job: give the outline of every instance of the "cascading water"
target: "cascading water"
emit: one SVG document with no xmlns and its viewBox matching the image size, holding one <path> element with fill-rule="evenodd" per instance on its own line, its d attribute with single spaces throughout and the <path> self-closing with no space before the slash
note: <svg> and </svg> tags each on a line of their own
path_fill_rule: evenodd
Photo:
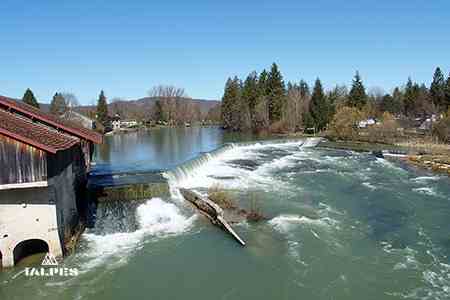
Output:
<svg viewBox="0 0 450 300">
<path fill-rule="evenodd" d="M 181 181 L 190 177 L 192 171 L 201 167 L 212 160 L 217 158 L 227 151 L 232 149 L 236 147 L 234 143 L 229 143 L 210 152 L 202 154 L 199 156 L 184 163 L 170 171 L 163 174 L 168 180 L 171 187 L 177 183 Z"/>
<path fill-rule="evenodd" d="M 210 152 L 203 154 L 180 165 L 172 170 L 165 172 L 163 175 L 168 181 L 172 199 L 151 198 L 145 202 L 133 203 L 102 203 L 97 210 L 98 220 L 95 227 L 82 236 L 88 244 L 90 249 L 84 253 L 84 257 L 88 259 L 85 266 L 94 267 L 109 259 L 118 255 L 122 256 L 131 252 L 149 238 L 161 238 L 182 233 L 188 230 L 197 217 L 183 205 L 178 205 L 185 200 L 179 191 L 179 187 L 194 188 L 201 191 L 218 182 L 224 183 L 223 177 L 212 178 L 212 175 L 234 177 L 234 183 L 239 185 L 252 186 L 261 181 L 265 186 L 272 183 L 273 179 L 266 175 L 264 165 L 258 170 L 249 171 L 229 164 L 230 159 L 246 158 L 250 160 L 258 160 L 256 153 L 261 150 L 274 148 L 275 149 L 283 148 L 296 149 L 316 146 L 321 139 L 297 139 L 295 140 L 287 140 L 265 141 L 253 143 L 228 143 Z M 99 258 L 98 253 L 103 254 Z"/>
<path fill-rule="evenodd" d="M 230 143 L 210 152 L 201 155 L 178 166 L 172 170 L 164 173 L 163 176 L 168 179 L 173 197 L 179 198 L 180 196 L 176 188 L 177 187 L 195 179 L 197 171 L 209 163 L 225 158 L 237 158 L 245 156 L 245 151 L 250 150 L 279 145 L 286 145 L 284 146 L 294 145 L 302 148 L 315 147 L 323 138 L 307 138 L 305 139 L 286 139 L 238 143 Z"/>
<path fill-rule="evenodd" d="M 137 298 L 180 299 L 208 299 L 212 293 L 219 298 L 272 299 L 301 297 L 308 299 L 450 299 L 450 274 L 448 233 L 450 208 L 450 187 L 448 178 L 424 171 L 405 169 L 399 164 L 363 153 L 321 148 L 309 149 L 318 143 L 318 138 L 284 141 L 228 144 L 212 152 L 204 154 L 165 173 L 173 192 L 181 187 L 204 192 L 212 185 L 218 184 L 231 192 L 238 205 L 245 208 L 255 196 L 268 220 L 257 224 L 242 222 L 235 225 L 236 232 L 248 243 L 243 250 L 203 221 L 182 198 L 155 198 L 134 203 L 104 204 L 96 211 L 100 219 L 95 228 L 84 233 L 77 253 L 63 260 L 65 266 L 78 268 L 81 274 L 76 278 L 33 280 L 8 271 L 0 274 L 0 295 L 8 299 L 87 299 L 132 297 Z M 141 278 L 152 278 L 143 284 Z"/>
</svg>

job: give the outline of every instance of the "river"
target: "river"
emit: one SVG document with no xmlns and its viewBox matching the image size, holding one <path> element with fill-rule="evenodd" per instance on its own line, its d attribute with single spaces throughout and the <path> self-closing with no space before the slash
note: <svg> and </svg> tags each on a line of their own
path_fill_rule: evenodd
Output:
<svg viewBox="0 0 450 300">
<path fill-rule="evenodd" d="M 93 299 L 359 299 L 450 299 L 450 182 L 449 178 L 362 153 L 313 147 L 314 140 L 302 140 L 283 142 L 232 143 L 220 150 L 204 154 L 230 142 L 250 141 L 251 137 L 225 134 L 218 128 L 161 129 L 107 137 L 104 145 L 97 148 L 95 171 L 140 172 L 164 170 L 174 195 L 167 199 L 154 198 L 138 203 L 125 203 L 99 207 L 97 225 L 83 234 L 76 253 L 64 260 L 63 265 L 80 271 L 77 277 L 24 277 L 23 264 L 0 273 L 0 299 Z M 256 200 L 269 220 L 255 224 L 244 222 L 233 226 L 248 246 L 242 247 L 195 212 L 176 191 L 180 187 L 191 188 L 204 193 L 210 186 L 220 186 L 229 190 L 242 207 Z"/>
</svg>

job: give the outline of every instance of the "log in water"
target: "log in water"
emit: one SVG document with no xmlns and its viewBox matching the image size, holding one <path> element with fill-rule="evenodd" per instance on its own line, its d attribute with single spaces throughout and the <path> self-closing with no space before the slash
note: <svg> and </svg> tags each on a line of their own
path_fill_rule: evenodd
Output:
<svg viewBox="0 0 450 300">
<path fill-rule="evenodd" d="M 224 218 L 223 215 L 223 210 L 216 204 L 207 198 L 202 196 L 196 192 L 186 189 L 179 189 L 184 198 L 196 206 L 200 211 L 204 215 L 215 225 L 219 226 L 225 231 L 232 235 L 235 240 L 239 242 L 243 246 L 245 246 L 245 242 L 241 239 Z"/>
</svg>

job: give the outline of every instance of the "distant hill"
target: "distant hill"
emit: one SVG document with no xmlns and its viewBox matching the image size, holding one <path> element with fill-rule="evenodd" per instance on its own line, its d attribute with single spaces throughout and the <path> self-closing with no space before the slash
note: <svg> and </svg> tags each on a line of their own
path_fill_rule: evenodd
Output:
<svg viewBox="0 0 450 300">
<path fill-rule="evenodd" d="M 137 116 L 149 117 L 153 107 L 158 99 L 158 97 L 146 97 L 135 100 L 129 100 L 117 101 L 108 104 L 108 109 L 111 115 L 117 110 L 121 110 L 123 118 L 133 118 Z M 187 101 L 199 105 L 201 110 L 202 114 L 206 114 L 210 109 L 218 105 L 221 101 L 216 100 L 192 99 L 190 98 L 182 98 L 183 101 Z M 96 107 L 91 105 L 83 105 L 75 108 L 75 110 L 84 114 L 89 115 L 95 112 Z M 43 111 L 49 111 L 50 104 L 40 103 L 40 106 Z"/>
<path fill-rule="evenodd" d="M 201 109 L 202 113 L 207 113 L 210 109 L 214 107 L 220 103 L 220 101 L 216 100 L 193 99 L 189 98 L 182 98 L 183 101 L 186 101 L 191 102 L 195 104 L 199 104 Z M 124 102 L 129 105 L 135 105 L 141 108 L 152 108 L 155 103 L 158 99 L 157 97 L 146 97 L 135 100 L 126 101 L 122 101 L 120 102 Z"/>
</svg>

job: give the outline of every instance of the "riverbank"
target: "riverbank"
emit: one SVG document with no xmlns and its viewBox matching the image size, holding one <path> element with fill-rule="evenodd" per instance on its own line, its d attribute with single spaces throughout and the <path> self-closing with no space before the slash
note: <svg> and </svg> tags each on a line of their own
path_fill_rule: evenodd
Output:
<svg viewBox="0 0 450 300">
<path fill-rule="evenodd" d="M 402 160 L 415 167 L 425 169 L 450 176 L 450 156 L 449 145 L 435 144 L 413 143 L 388 144 L 351 141 L 336 141 L 324 140 L 317 146 L 322 148 L 348 150 L 358 152 L 362 152 L 385 153 L 387 158 L 392 157 L 388 154 L 401 155 Z"/>
</svg>

